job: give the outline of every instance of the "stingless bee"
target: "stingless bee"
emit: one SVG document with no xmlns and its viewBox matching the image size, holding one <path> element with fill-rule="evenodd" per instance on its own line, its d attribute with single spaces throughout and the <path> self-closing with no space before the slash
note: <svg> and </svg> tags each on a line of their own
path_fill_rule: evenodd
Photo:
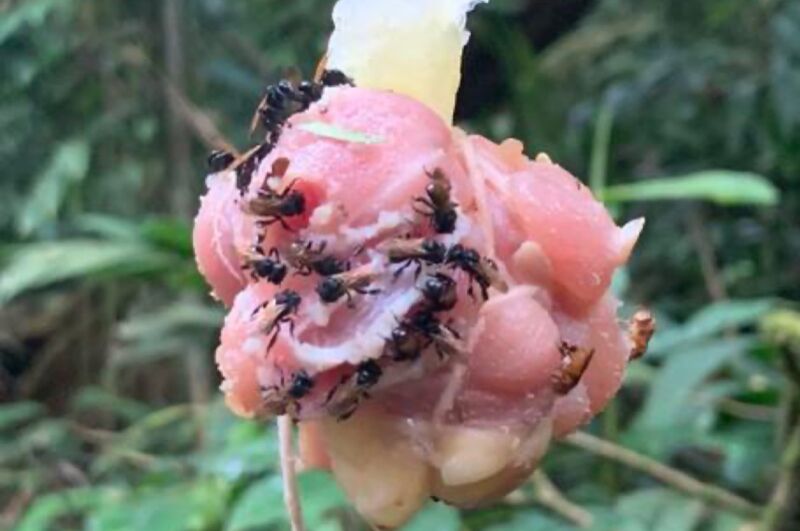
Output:
<svg viewBox="0 0 800 531">
<path fill-rule="evenodd" d="M 396 238 L 388 243 L 385 247 L 388 259 L 390 264 L 403 264 L 394 274 L 395 277 L 399 277 L 403 271 L 412 265 L 416 264 L 415 279 L 420 274 L 423 264 L 432 265 L 440 265 L 445 263 L 447 253 L 447 249 L 445 245 L 432 239 L 414 239 Z"/>
<path fill-rule="evenodd" d="M 488 291 L 488 287 L 494 287 L 500 291 L 504 292 L 508 290 L 508 285 L 501 277 L 496 265 L 493 261 L 480 255 L 476 250 L 466 247 L 460 244 L 455 244 L 448 250 L 445 262 L 452 267 L 463 271 L 470 277 L 470 285 L 468 291 L 469 295 L 474 297 L 473 283 L 477 283 L 481 291 L 482 296 L 485 301 L 489 298 Z"/>
<path fill-rule="evenodd" d="M 227 169 L 235 171 L 236 177 L 236 186 L 241 196 L 246 193 L 250 185 L 253 175 L 259 164 L 272 150 L 274 146 L 271 142 L 264 142 L 252 148 L 232 163 Z"/>
<path fill-rule="evenodd" d="M 392 331 L 386 345 L 387 354 L 396 361 L 413 361 L 419 358 L 423 351 L 433 345 L 438 355 L 441 359 L 461 353 L 461 349 L 458 343 L 459 335 L 448 326 L 442 324 L 432 311 L 423 311 L 412 314 L 401 321 Z"/>
<path fill-rule="evenodd" d="M 250 276 L 255 281 L 262 279 L 276 285 L 280 285 L 286 277 L 288 273 L 288 268 L 281 260 L 280 255 L 277 249 L 273 247 L 267 255 L 260 246 L 254 246 L 255 253 L 248 255 L 242 268 L 250 271 Z"/>
<path fill-rule="evenodd" d="M 230 152 L 223 150 L 215 150 L 208 155 L 207 162 L 207 166 L 212 173 L 217 173 L 223 171 L 232 165 L 237 158 Z"/>
<path fill-rule="evenodd" d="M 287 382 L 282 373 L 279 384 L 263 388 L 261 392 L 262 406 L 269 415 L 283 415 L 288 413 L 295 416 L 301 409 L 298 401 L 308 395 L 315 385 L 315 381 L 306 371 L 302 369 L 292 375 L 291 379 Z"/>
<path fill-rule="evenodd" d="M 427 174 L 430 180 L 425 189 L 426 197 L 418 197 L 414 199 L 415 211 L 428 218 L 434 231 L 440 234 L 449 234 L 454 232 L 458 215 L 456 209 L 458 205 L 451 200 L 452 186 L 442 170 L 438 168 Z M 421 204 L 423 208 L 416 208 L 417 204 Z"/>
<path fill-rule="evenodd" d="M 282 324 L 288 324 L 290 332 L 293 336 L 295 323 L 292 316 L 296 315 L 302 301 L 301 296 L 296 292 L 292 290 L 285 290 L 276 294 L 272 300 L 261 305 L 253 311 L 253 315 L 259 314 L 258 317 L 262 323 L 262 329 L 264 333 L 271 336 L 267 349 L 268 352 L 274 345 L 281 330 Z"/>
<path fill-rule="evenodd" d="M 282 192 L 278 193 L 268 188 L 259 190 L 258 195 L 254 198 L 248 200 L 244 209 L 246 213 L 263 219 L 257 221 L 257 226 L 266 227 L 278 222 L 287 232 L 292 230 L 283 218 L 294 217 L 304 214 L 306 207 L 306 199 L 302 192 L 293 189 L 297 181 L 292 181 Z"/>
<path fill-rule="evenodd" d="M 292 267 L 296 269 L 296 274 L 307 276 L 315 273 L 321 276 L 331 276 L 343 273 L 349 269 L 349 264 L 329 254 L 325 254 L 325 250 L 328 242 L 322 241 L 315 247 L 313 242 L 298 240 L 291 244 L 286 254 L 286 260 Z"/>
<path fill-rule="evenodd" d="M 372 266 L 368 265 L 358 269 L 324 277 L 317 285 L 316 291 L 323 303 L 330 304 L 339 301 L 342 297 L 346 297 L 348 306 L 353 307 L 353 292 L 363 295 L 374 295 L 380 293 L 379 289 L 370 288 L 370 286 L 375 279 L 375 275 Z"/>
<path fill-rule="evenodd" d="M 630 357 L 631 361 L 643 357 L 647 350 L 650 341 L 656 330 L 657 323 L 655 318 L 649 310 L 645 309 L 639 309 L 631 318 L 629 322 L 628 333 L 632 346 Z"/>
<path fill-rule="evenodd" d="M 442 273 L 436 273 L 429 276 L 424 280 L 420 290 L 425 298 L 427 309 L 433 312 L 440 312 L 452 310 L 457 303 L 457 283 L 450 277 Z"/>
<path fill-rule="evenodd" d="M 584 348 L 562 341 L 558 346 L 562 359 L 561 367 L 552 375 L 552 382 L 554 390 L 561 395 L 566 395 L 577 385 L 588 367 L 595 353 L 595 349 Z"/>
<path fill-rule="evenodd" d="M 362 400 L 370 398 L 369 390 L 377 384 L 383 374 L 383 370 L 377 360 L 367 360 L 358 364 L 352 374 L 344 376 L 340 382 L 329 392 L 326 401 L 326 409 L 330 415 L 334 416 L 340 421 L 346 420 L 354 414 Z"/>
</svg>

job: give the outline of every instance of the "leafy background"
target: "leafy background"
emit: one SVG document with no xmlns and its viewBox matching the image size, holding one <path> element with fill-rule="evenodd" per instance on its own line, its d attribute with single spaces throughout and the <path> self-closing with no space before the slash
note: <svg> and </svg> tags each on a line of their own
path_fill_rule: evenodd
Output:
<svg viewBox="0 0 800 531">
<path fill-rule="evenodd" d="M 294 65 L 308 74 L 325 47 L 331 0 L 175 0 L 128 2 L 121 0 L 0 0 L 0 526 L 17 529 L 166 530 L 285 529 L 273 428 L 232 418 L 220 404 L 212 354 L 222 316 L 193 267 L 190 222 L 203 186 L 204 154 L 223 137 L 245 147 L 247 123 L 263 86 Z M 798 529 L 800 313 L 800 3 L 789 0 L 494 0 L 474 17 L 458 116 L 460 124 L 496 139 L 513 135 L 525 141 L 530 153 L 544 151 L 586 180 L 620 220 L 646 214 L 649 226 L 632 263 L 614 283 L 630 309 L 645 303 L 658 313 L 661 329 L 646 360 L 633 366 L 617 401 L 582 434 L 554 446 L 539 475 L 503 502 L 482 510 L 460 512 L 432 503 L 407 529 L 468 530 L 577 529 L 689 531 L 693 530 Z M 365 529 L 326 474 L 306 473 L 299 480 L 310 530 Z"/>
</svg>

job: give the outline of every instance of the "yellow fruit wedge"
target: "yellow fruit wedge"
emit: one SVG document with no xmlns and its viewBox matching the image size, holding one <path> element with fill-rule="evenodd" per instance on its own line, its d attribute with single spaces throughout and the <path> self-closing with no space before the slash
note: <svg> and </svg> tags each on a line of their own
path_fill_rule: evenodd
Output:
<svg viewBox="0 0 800 531">
<path fill-rule="evenodd" d="M 448 123 L 452 121 L 456 95 L 460 83 L 462 52 L 470 34 L 465 30 L 467 13 L 477 5 L 489 0 L 339 0 L 334 9 L 333 16 L 335 28 L 329 43 L 327 68 L 340 70 L 353 78 L 358 86 L 395 91 L 415 98 L 437 111 Z"/>
</svg>

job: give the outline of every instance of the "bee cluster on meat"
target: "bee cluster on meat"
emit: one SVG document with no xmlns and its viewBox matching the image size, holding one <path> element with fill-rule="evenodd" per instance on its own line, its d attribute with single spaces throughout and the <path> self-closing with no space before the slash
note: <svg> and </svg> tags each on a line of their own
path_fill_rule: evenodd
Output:
<svg viewBox="0 0 800 531">
<path fill-rule="evenodd" d="M 333 304 L 345 299 L 347 307 L 354 308 L 356 296 L 377 295 L 381 290 L 372 286 L 378 275 L 370 269 L 352 267 L 349 259 L 342 259 L 327 251 L 327 242 L 296 240 L 281 252 L 277 247 L 264 251 L 265 228 L 277 223 L 290 233 L 292 229 L 285 219 L 306 214 L 307 201 L 303 193 L 295 188 L 295 180 L 278 192 L 272 184 L 284 179 L 290 166 L 288 158 L 277 158 L 253 197 L 246 197 L 255 171 L 274 148 L 288 119 L 296 113 L 304 111 L 321 98 L 325 87 L 354 84 L 340 71 L 325 71 L 317 81 L 304 81 L 296 86 L 287 80 L 268 86 L 255 114 L 251 130 L 261 125 L 266 132 L 265 140 L 238 158 L 226 151 L 214 151 L 207 160 L 211 172 L 234 171 L 243 211 L 255 218 L 259 229 L 258 242 L 243 258 L 242 267 L 254 282 L 265 281 L 280 287 L 289 274 L 319 277 L 315 292 L 322 304 Z M 504 293 L 508 288 L 495 263 L 474 249 L 458 243 L 448 246 L 433 237 L 417 238 L 409 236 L 393 239 L 384 245 L 387 266 L 398 266 L 392 275 L 396 279 L 412 266 L 421 298 L 392 330 L 379 357 L 363 361 L 342 377 L 325 396 L 325 412 L 341 420 L 350 418 L 391 364 L 417 361 L 430 348 L 444 361 L 460 354 L 460 334 L 448 323 L 442 321 L 442 314 L 453 310 L 458 302 L 458 273 L 464 274 L 468 282 L 467 293 L 474 301 L 476 285 L 483 300 L 488 300 L 490 286 Z M 452 184 L 441 168 L 426 171 L 429 180 L 421 196 L 412 198 L 411 208 L 425 220 L 436 236 L 453 234 L 458 222 L 458 204 L 452 200 Z M 285 326 L 293 336 L 296 317 L 303 302 L 302 295 L 287 288 L 260 305 L 253 312 L 263 333 L 269 337 L 267 352 L 273 347 Z M 261 390 L 264 409 L 269 414 L 298 416 L 300 401 L 311 393 L 316 383 L 314 376 L 302 369 Z M 560 347 L 563 361 L 562 368 L 553 378 L 553 389 L 564 394 L 575 387 L 595 352 L 564 343 Z M 418 281 L 424 269 L 425 277 Z"/>
</svg>

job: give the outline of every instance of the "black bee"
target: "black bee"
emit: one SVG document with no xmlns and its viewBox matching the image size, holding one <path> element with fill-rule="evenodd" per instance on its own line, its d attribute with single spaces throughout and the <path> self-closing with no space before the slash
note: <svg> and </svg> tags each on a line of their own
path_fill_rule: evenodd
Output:
<svg viewBox="0 0 800 531">
<path fill-rule="evenodd" d="M 269 253 L 265 255 L 262 248 L 257 246 L 254 249 L 257 253 L 247 258 L 243 269 L 249 269 L 251 278 L 256 281 L 260 279 L 264 279 L 276 285 L 280 285 L 286 277 L 288 273 L 288 269 L 286 265 L 281 262 L 280 255 L 276 248 L 272 248 Z"/>
<path fill-rule="evenodd" d="M 395 361 L 412 361 L 417 359 L 425 349 L 433 343 L 433 337 L 440 332 L 441 324 L 432 312 L 421 312 L 408 317 L 402 321 L 392 330 L 391 335 L 387 342 L 389 353 Z"/>
<path fill-rule="evenodd" d="M 396 278 L 406 269 L 416 263 L 415 277 L 418 277 L 423 264 L 432 265 L 440 265 L 446 262 L 447 248 L 441 243 L 431 239 L 405 239 L 399 238 L 390 242 L 386 248 L 388 259 L 391 264 L 404 264 L 393 274 Z"/>
<path fill-rule="evenodd" d="M 324 70 L 321 75 L 319 81 L 323 86 L 330 87 L 345 85 L 353 86 L 354 84 L 353 80 L 340 71 L 331 69 L 333 70 Z"/>
<path fill-rule="evenodd" d="M 482 296 L 484 300 L 488 299 L 488 289 L 491 285 L 501 291 L 506 291 L 508 287 L 504 280 L 500 276 L 495 263 L 491 260 L 483 257 L 475 250 L 464 246 L 460 244 L 455 244 L 448 250 L 446 258 L 446 263 L 451 266 L 466 272 L 470 279 L 470 285 L 467 293 L 474 297 L 473 283 L 477 283 L 481 291 Z"/>
<path fill-rule="evenodd" d="M 436 273 L 427 277 L 424 281 L 420 289 L 426 301 L 427 310 L 434 312 L 439 312 L 452 310 L 457 303 L 457 283 L 450 277 L 442 273 Z"/>
<path fill-rule="evenodd" d="M 454 232 L 458 216 L 456 210 L 457 204 L 451 200 L 451 184 L 442 170 L 437 168 L 433 172 L 428 174 L 431 182 L 425 188 L 426 197 L 418 197 L 414 199 L 414 204 L 421 204 L 424 208 L 415 208 L 416 212 L 429 218 L 433 230 L 440 234 L 449 234 Z"/>
<path fill-rule="evenodd" d="M 336 258 L 335 256 L 325 254 L 327 242 L 323 241 L 315 248 L 313 242 L 295 241 L 290 246 L 285 258 L 289 264 L 296 269 L 296 274 L 307 276 L 313 273 L 326 277 L 340 274 L 350 269 L 349 264 Z"/>
<path fill-rule="evenodd" d="M 362 362 L 356 367 L 355 372 L 342 378 L 338 385 L 332 388 L 328 395 L 326 402 L 326 408 L 329 414 L 341 421 L 348 419 L 354 414 L 362 400 L 370 397 L 369 390 L 377 384 L 383 374 L 383 370 L 378 362 L 374 360 L 367 360 Z"/>
<path fill-rule="evenodd" d="M 595 353 L 595 349 L 584 348 L 562 341 L 559 345 L 559 349 L 562 359 L 562 363 L 558 370 L 552 375 L 552 382 L 554 390 L 561 395 L 565 395 L 571 391 L 579 382 L 589 365 Z"/>
<path fill-rule="evenodd" d="M 264 142 L 252 148 L 246 153 L 232 164 L 229 168 L 235 171 L 236 175 L 236 187 L 242 195 L 246 193 L 251 182 L 253 174 L 262 160 L 267 157 L 274 147 L 272 143 L 268 142 Z"/>
<path fill-rule="evenodd" d="M 255 131 L 259 124 L 266 130 L 268 139 L 273 142 L 277 142 L 285 123 L 293 114 L 302 110 L 301 96 L 289 80 L 281 80 L 278 84 L 267 86 L 263 97 L 258 106 L 251 122 L 251 134 Z"/>
<path fill-rule="evenodd" d="M 232 165 L 236 159 L 232 153 L 222 150 L 217 150 L 210 153 L 207 159 L 207 166 L 212 173 L 217 173 L 223 171 Z"/>
<path fill-rule="evenodd" d="M 267 349 L 269 351 L 277 340 L 277 336 L 281 329 L 281 324 L 288 323 L 291 334 L 294 334 L 294 321 L 291 317 L 296 314 L 302 301 L 301 297 L 297 292 L 290 290 L 285 290 L 280 292 L 270 301 L 263 304 L 256 309 L 252 314 L 262 313 L 261 319 L 264 323 L 263 330 L 267 335 L 272 334 Z"/>
<path fill-rule="evenodd" d="M 301 370 L 294 374 L 294 375 L 287 391 L 288 396 L 293 399 L 298 400 L 306 396 L 312 389 L 315 383 L 312 377 L 311 378 L 305 370 Z"/>
<path fill-rule="evenodd" d="M 267 187 L 260 189 L 256 197 L 248 200 L 245 207 L 245 213 L 261 218 L 257 223 L 260 227 L 265 227 L 279 222 L 283 228 L 290 231 L 292 230 L 286 222 L 284 218 L 302 215 L 305 211 L 306 205 L 305 196 L 299 191 L 292 189 L 297 181 L 293 181 L 283 192 L 277 193 Z"/>
<path fill-rule="evenodd" d="M 316 290 L 322 302 L 328 304 L 335 303 L 343 297 L 347 297 L 348 306 L 353 306 L 353 292 L 363 295 L 374 295 L 380 293 L 380 289 L 374 289 L 368 288 L 374 279 L 374 274 L 368 265 L 369 270 L 356 270 L 325 277 L 317 285 Z"/>
</svg>

